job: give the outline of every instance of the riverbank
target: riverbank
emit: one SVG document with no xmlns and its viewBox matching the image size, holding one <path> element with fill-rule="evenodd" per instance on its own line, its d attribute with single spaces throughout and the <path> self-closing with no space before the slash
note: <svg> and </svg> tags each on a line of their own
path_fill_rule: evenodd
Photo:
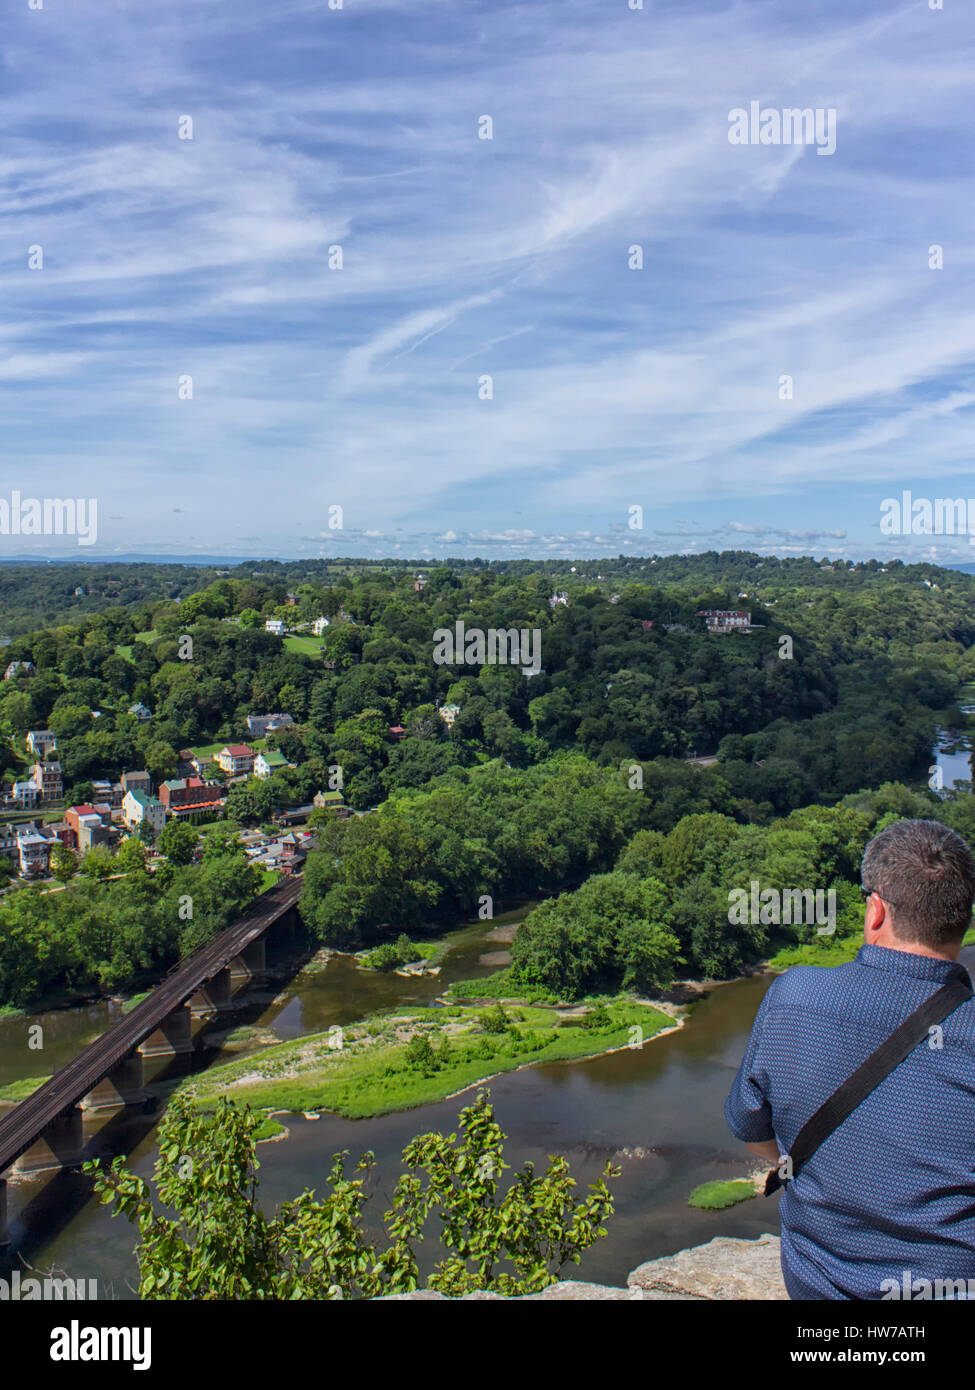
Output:
<svg viewBox="0 0 975 1390">
<path fill-rule="evenodd" d="M 260 1055 L 217 1066 L 181 1082 L 178 1087 L 204 1108 L 223 1095 L 245 1102 L 255 1109 L 298 1112 L 325 1110 L 352 1119 L 378 1116 L 449 1099 L 500 1074 L 543 1063 L 577 1060 L 635 1047 L 682 1025 L 676 1013 L 624 994 L 564 1008 L 519 1004 L 489 1008 L 466 1004 L 445 1008 L 416 1008 L 371 1018 L 351 1027 L 311 1035 L 265 1049 Z"/>
</svg>

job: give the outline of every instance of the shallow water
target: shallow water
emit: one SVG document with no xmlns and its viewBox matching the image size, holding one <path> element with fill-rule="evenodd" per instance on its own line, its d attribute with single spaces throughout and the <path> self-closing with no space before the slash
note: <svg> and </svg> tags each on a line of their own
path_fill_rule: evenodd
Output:
<svg viewBox="0 0 975 1390">
<path fill-rule="evenodd" d="M 595 1179 L 609 1159 L 623 1169 L 613 1186 L 617 1205 L 606 1236 L 571 1272 L 570 1276 L 620 1284 L 638 1263 L 723 1234 L 750 1236 L 778 1228 L 776 1199 L 759 1199 L 719 1213 L 698 1212 L 685 1205 L 689 1192 L 704 1180 L 745 1175 L 755 1162 L 725 1129 L 722 1108 L 758 1005 L 772 975 L 761 975 L 717 987 L 695 1004 L 684 1027 L 643 1046 L 587 1061 L 531 1067 L 495 1078 L 489 1086 L 498 1119 L 507 1135 L 506 1160 L 515 1168 L 530 1160 L 542 1168 L 551 1153 L 566 1154 L 581 1186 Z M 72 1278 L 97 1278 L 104 1296 L 129 1297 L 137 1276 L 131 1227 L 91 1200 L 88 1181 L 79 1174 L 61 1173 L 10 1184 L 11 1247 L 0 1267 L 13 1265 L 17 1252 L 38 1268 L 56 1267 Z M 499 946 L 487 936 L 492 927 L 522 915 L 511 914 L 495 923 L 478 923 L 456 932 L 440 978 L 406 979 L 357 971 L 350 957 L 334 957 L 323 971 L 302 973 L 253 1019 L 283 1038 L 352 1021 L 379 1009 L 432 1001 L 451 980 L 491 972 L 477 958 Z M 474 1094 L 395 1115 L 352 1121 L 324 1113 L 317 1122 L 288 1116 L 289 1139 L 261 1146 L 262 1195 L 274 1205 L 308 1187 L 322 1188 L 333 1152 L 373 1150 L 378 1162 L 369 1209 L 378 1221 L 393 1192 L 403 1147 L 418 1131 L 455 1130 L 458 1111 Z M 123 1112 L 90 1128 L 104 1152 L 128 1152 L 135 1172 L 148 1176 L 155 1160 L 154 1118 Z M 87 1008 L 55 1021 L 51 1039 L 70 1056 L 71 1035 L 90 1037 L 99 1014 Z"/>
</svg>

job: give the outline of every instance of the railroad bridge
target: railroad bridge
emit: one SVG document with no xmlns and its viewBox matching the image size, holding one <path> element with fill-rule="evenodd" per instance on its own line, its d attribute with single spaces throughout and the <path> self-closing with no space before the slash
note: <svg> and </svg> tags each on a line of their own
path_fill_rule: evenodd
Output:
<svg viewBox="0 0 975 1390">
<path fill-rule="evenodd" d="M 193 1052 L 192 1018 L 232 1008 L 232 975 L 258 981 L 265 975 L 265 934 L 278 922 L 290 927 L 298 924 L 297 903 L 303 882 L 299 874 L 283 879 L 256 899 L 237 921 L 175 969 L 148 996 L 33 1093 L 0 1118 L 0 1245 L 7 1244 L 7 1174 L 27 1174 L 80 1164 L 84 1154 L 83 1113 L 88 1110 L 115 1109 L 144 1102 L 143 1058 L 174 1056 Z"/>
</svg>

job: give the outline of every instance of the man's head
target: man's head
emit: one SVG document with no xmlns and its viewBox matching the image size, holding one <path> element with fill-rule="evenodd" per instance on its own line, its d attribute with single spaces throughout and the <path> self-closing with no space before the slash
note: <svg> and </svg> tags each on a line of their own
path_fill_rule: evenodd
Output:
<svg viewBox="0 0 975 1390">
<path fill-rule="evenodd" d="M 964 838 L 939 822 L 924 820 L 906 820 L 894 823 L 868 843 L 861 865 L 861 885 L 868 893 L 864 937 L 867 942 L 902 950 L 919 948 L 919 953 L 956 956 L 965 932 L 970 925 L 975 892 L 975 859 Z"/>
</svg>

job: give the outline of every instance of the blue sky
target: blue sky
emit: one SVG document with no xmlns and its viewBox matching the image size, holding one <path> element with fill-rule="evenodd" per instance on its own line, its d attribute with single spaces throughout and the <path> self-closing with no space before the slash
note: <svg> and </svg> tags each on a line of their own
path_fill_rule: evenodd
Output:
<svg viewBox="0 0 975 1390">
<path fill-rule="evenodd" d="M 975 560 L 968 537 L 880 536 L 880 501 L 891 495 L 975 497 L 972 82 L 975 18 L 962 3 L 708 3 L 697 0 L 557 0 L 344 0 L 341 10 L 299 0 L 72 0 L 18 1 L 0 21 L 1 494 L 98 499 L 98 543 L 82 557 L 128 551 L 273 555 L 590 555 L 746 548 L 771 553 Z M 803 145 L 731 145 L 728 112 L 750 105 L 836 109 L 836 153 Z M 0 553 L 80 554 L 72 537 L 0 536 Z M 929 269 L 929 246 L 943 246 L 944 269 Z M 43 247 L 43 269 L 28 269 L 30 246 Z M 493 140 L 477 138 L 481 116 L 493 118 Z M 343 529 L 329 529 L 329 506 L 342 507 Z M 627 266 L 632 245 L 643 248 L 644 269 Z M 631 506 L 643 507 L 643 529 L 628 526 Z M 182 376 L 192 376 L 193 399 L 178 398 Z M 179 139 L 179 118 L 189 115 L 194 138 Z M 493 399 L 478 398 L 483 375 L 493 378 Z M 793 378 L 793 399 L 779 399 L 781 377 Z"/>
</svg>

